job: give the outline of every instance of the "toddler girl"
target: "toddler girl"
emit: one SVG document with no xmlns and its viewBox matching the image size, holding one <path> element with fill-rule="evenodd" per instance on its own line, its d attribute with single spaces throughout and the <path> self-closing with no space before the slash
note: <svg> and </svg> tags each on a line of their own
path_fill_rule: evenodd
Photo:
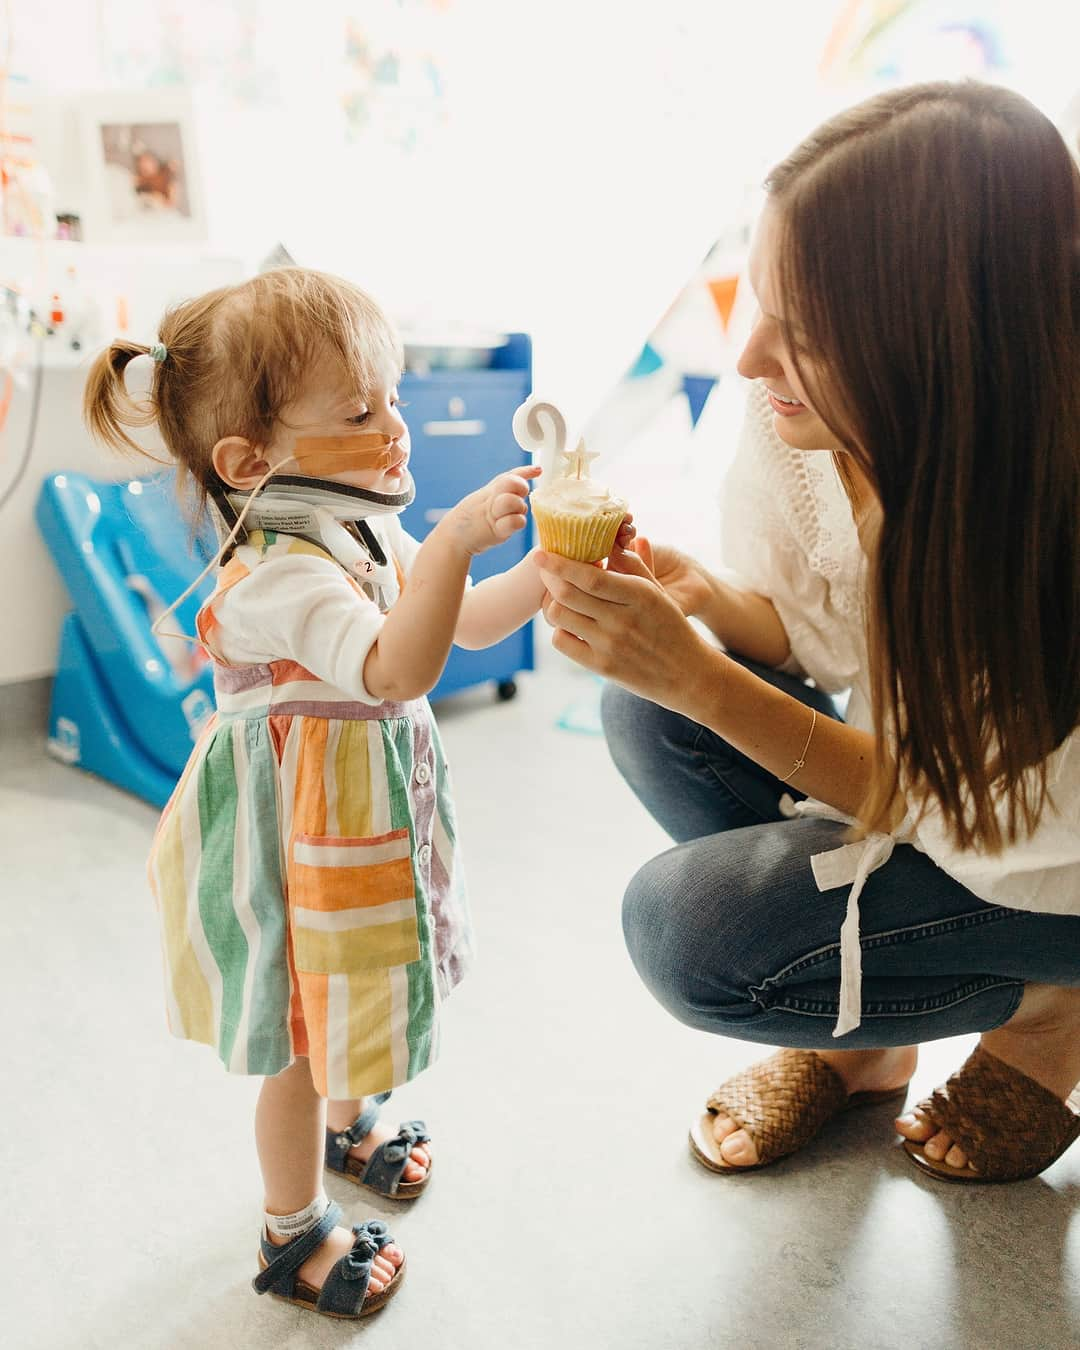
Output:
<svg viewBox="0 0 1080 1350">
<path fill-rule="evenodd" d="M 162 924 L 169 1025 L 174 1034 L 214 1046 L 229 1071 L 265 1076 L 256 1111 L 256 1140 L 265 1187 L 265 1220 L 256 1288 L 324 1313 L 357 1318 L 384 1304 L 400 1288 L 405 1258 L 380 1222 L 340 1227 L 341 1210 L 322 1193 L 323 1166 L 386 1195 L 415 1198 L 430 1180 L 431 1154 L 423 1121 L 404 1123 L 396 1133 L 376 1123 L 384 1095 L 428 1066 L 436 1054 L 439 1005 L 466 972 L 472 952 L 445 761 L 427 700 L 454 641 L 472 649 L 494 644 L 526 622 L 540 606 L 544 585 L 529 561 L 467 590 L 470 560 L 526 526 L 529 467 L 502 474 L 452 508 L 420 545 L 403 530 L 397 516 L 413 499 L 409 437 L 396 392 L 403 354 L 387 318 L 363 292 L 343 280 L 288 267 L 182 304 L 167 314 L 154 348 L 118 340 L 96 360 L 87 385 L 85 414 L 93 433 L 116 448 L 135 445 L 125 428 L 156 421 L 167 449 L 223 518 L 230 541 L 214 592 L 197 617 L 198 634 L 214 662 L 217 708 L 162 815 L 149 864 Z M 139 354 L 155 359 L 149 403 L 141 408 L 126 395 L 124 368 Z"/>
</svg>

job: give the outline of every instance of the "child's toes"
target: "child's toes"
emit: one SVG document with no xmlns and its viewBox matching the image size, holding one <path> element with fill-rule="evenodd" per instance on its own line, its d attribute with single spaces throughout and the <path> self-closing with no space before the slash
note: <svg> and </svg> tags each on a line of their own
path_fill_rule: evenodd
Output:
<svg viewBox="0 0 1080 1350">
<path fill-rule="evenodd" d="M 394 1275 L 396 1267 L 380 1255 L 373 1260 L 371 1273 L 371 1277 L 379 1279 L 384 1286 L 390 1282 Z"/>
</svg>

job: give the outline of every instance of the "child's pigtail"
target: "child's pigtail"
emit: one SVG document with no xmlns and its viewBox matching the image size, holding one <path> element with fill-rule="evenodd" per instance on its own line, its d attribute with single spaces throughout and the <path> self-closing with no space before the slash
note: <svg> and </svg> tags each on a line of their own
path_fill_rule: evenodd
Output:
<svg viewBox="0 0 1080 1350">
<path fill-rule="evenodd" d="M 118 451 L 132 451 L 158 462 L 157 458 L 131 437 L 125 428 L 142 428 L 154 424 L 157 416 L 152 394 L 136 401 L 128 390 L 125 381 L 125 370 L 135 357 L 151 357 L 151 348 L 125 339 L 117 339 L 95 358 L 88 373 L 83 398 L 83 416 L 91 434 L 100 441 Z"/>
</svg>

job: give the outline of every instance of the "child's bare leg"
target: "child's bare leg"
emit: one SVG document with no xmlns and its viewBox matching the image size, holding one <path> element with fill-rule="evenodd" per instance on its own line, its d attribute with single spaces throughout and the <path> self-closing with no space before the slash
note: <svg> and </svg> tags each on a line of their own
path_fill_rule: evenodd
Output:
<svg viewBox="0 0 1080 1350">
<path fill-rule="evenodd" d="M 308 1058 L 300 1058 L 280 1074 L 265 1079 L 258 1100 L 255 1122 L 256 1143 L 265 1187 L 264 1209 L 271 1215 L 295 1214 L 307 1207 L 323 1189 L 325 1103 L 313 1087 Z M 350 1229 L 338 1226 L 300 1268 L 299 1277 L 314 1288 L 320 1288 L 333 1265 L 352 1248 L 354 1238 Z M 399 1247 L 393 1245 L 385 1247 L 374 1260 L 368 1286 L 371 1293 L 382 1292 L 404 1257 Z M 286 1240 L 268 1232 L 270 1242 L 282 1246 Z"/>
<path fill-rule="evenodd" d="M 326 1126 L 336 1132 L 348 1128 L 363 1110 L 367 1102 L 367 1098 L 327 1101 Z M 360 1144 L 350 1149 L 350 1156 L 365 1162 L 380 1144 L 396 1135 L 396 1128 L 379 1120 Z M 431 1161 L 430 1144 L 420 1144 L 413 1148 L 401 1178 L 407 1182 L 423 1181 Z"/>
</svg>

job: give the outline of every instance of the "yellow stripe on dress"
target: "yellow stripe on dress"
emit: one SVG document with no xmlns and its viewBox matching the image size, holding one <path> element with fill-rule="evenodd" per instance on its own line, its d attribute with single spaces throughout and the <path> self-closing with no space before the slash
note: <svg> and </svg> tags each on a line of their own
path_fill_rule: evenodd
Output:
<svg viewBox="0 0 1080 1350">
<path fill-rule="evenodd" d="M 293 932 L 297 967 L 305 973 L 346 974 L 354 971 L 383 969 L 388 966 L 403 965 L 419 959 L 420 952 L 415 917 L 405 920 L 334 932 L 325 932 L 297 926 Z"/>
<path fill-rule="evenodd" d="M 169 1027 L 173 1034 L 211 1045 L 214 1041 L 213 1008 L 211 994 L 187 935 L 187 896 L 185 888 L 185 860 L 179 810 L 173 810 L 163 824 L 157 843 L 154 869 L 166 972 L 166 991 Z"/>
<path fill-rule="evenodd" d="M 187 903 L 187 938 L 201 974 L 208 988 L 210 1001 L 210 1029 L 206 1043 L 216 1047 L 220 1044 L 220 1033 L 223 984 L 221 972 L 214 958 L 203 925 L 200 907 L 200 880 L 203 862 L 201 821 L 198 793 L 187 792 L 181 802 L 179 812 L 182 835 Z"/>
<path fill-rule="evenodd" d="M 338 832 L 347 837 L 366 837 L 375 834 L 371 817 L 371 773 L 369 747 L 369 724 L 364 721 L 350 721 L 343 724 L 336 749 L 334 768 L 337 786 L 338 818 Z"/>
<path fill-rule="evenodd" d="M 344 1029 L 342 1040 L 345 1049 L 342 1055 L 349 1092 L 344 1095 L 348 1098 L 387 1089 L 403 1079 L 395 1074 L 394 1038 L 386 1033 L 393 1028 L 394 982 L 400 972 L 385 969 L 380 971 L 355 971 L 345 976 L 331 978 L 332 983 L 344 996 L 343 1005 L 335 1008 Z"/>
</svg>

